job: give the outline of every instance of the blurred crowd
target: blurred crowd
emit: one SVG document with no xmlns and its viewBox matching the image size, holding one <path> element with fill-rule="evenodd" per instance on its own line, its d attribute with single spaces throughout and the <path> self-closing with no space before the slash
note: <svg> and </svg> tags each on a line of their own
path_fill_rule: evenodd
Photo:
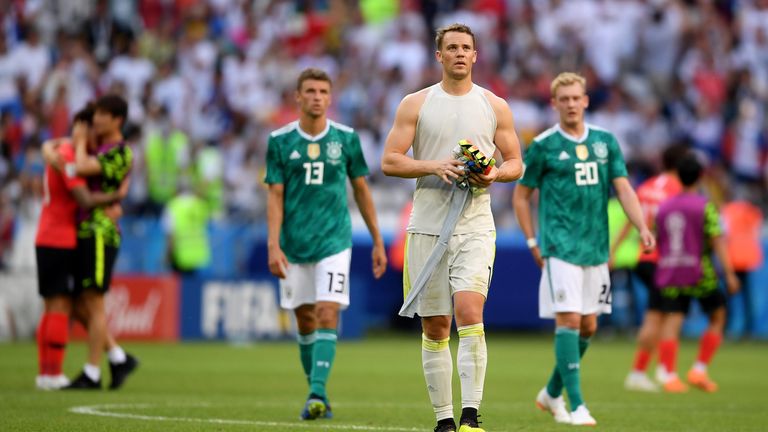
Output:
<svg viewBox="0 0 768 432">
<path fill-rule="evenodd" d="M 561 70 L 579 71 L 588 78 L 590 105 L 588 121 L 612 130 L 619 139 L 635 183 L 658 171 L 660 150 L 672 143 L 685 142 L 699 151 L 709 164 L 710 191 L 719 203 L 739 197 L 765 206 L 768 139 L 768 0 L 136 0 L 0 0 L 0 256 L 20 233 L 20 221 L 33 221 L 43 198 L 40 146 L 44 140 L 68 135 L 71 117 L 88 101 L 108 92 L 122 94 L 131 108 L 125 134 L 137 154 L 129 195 L 124 203 L 125 215 L 159 215 L 166 202 L 190 184 L 207 196 L 218 218 L 251 221 L 265 221 L 265 190 L 262 183 L 267 134 L 297 116 L 293 93 L 298 72 L 308 66 L 321 67 L 334 78 L 333 119 L 357 129 L 372 173 L 371 184 L 384 230 L 397 228 L 400 210 L 410 198 L 413 182 L 383 177 L 379 167 L 380 153 L 401 97 L 439 80 L 441 72 L 434 58 L 434 28 L 454 22 L 467 23 L 477 34 L 478 62 L 474 69 L 474 80 L 509 101 L 523 145 L 557 121 L 548 105 L 550 80 Z M 499 229 L 515 229 L 510 185 L 494 185 L 494 209 Z"/>
</svg>

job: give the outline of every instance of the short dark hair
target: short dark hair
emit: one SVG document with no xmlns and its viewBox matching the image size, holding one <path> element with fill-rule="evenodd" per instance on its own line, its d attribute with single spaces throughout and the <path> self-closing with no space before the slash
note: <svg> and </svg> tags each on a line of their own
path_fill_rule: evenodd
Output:
<svg viewBox="0 0 768 432">
<path fill-rule="evenodd" d="M 86 105 L 75 114 L 73 118 L 73 124 L 79 122 L 84 122 L 89 125 L 92 125 L 94 112 L 95 112 L 95 104 L 93 101 L 89 101 Z"/>
<path fill-rule="evenodd" d="M 307 80 L 311 80 L 326 81 L 332 86 L 332 82 L 328 74 L 324 71 L 320 69 L 316 68 L 307 68 L 302 71 L 299 76 L 297 80 L 297 85 L 296 89 L 300 92 L 303 82 Z"/>
<path fill-rule="evenodd" d="M 95 104 L 94 111 L 103 111 L 108 113 L 117 118 L 122 118 L 124 123 L 127 118 L 128 110 L 128 105 L 124 98 L 115 94 L 109 94 L 99 98 Z"/>
<path fill-rule="evenodd" d="M 676 143 L 669 146 L 663 151 L 661 160 L 662 164 L 662 169 L 665 171 L 673 170 L 677 168 L 678 162 L 690 152 L 689 146 L 684 143 Z"/>
<path fill-rule="evenodd" d="M 442 44 L 445 34 L 449 32 L 453 32 L 464 33 L 472 36 L 473 46 L 476 50 L 476 43 L 475 36 L 470 27 L 464 24 L 454 23 L 437 29 L 436 34 L 435 40 L 437 49 L 440 50 L 442 46 Z"/>
<path fill-rule="evenodd" d="M 677 170 L 678 176 L 683 186 L 688 187 L 694 185 L 700 178 L 703 171 L 703 167 L 698 158 L 693 152 L 689 152 L 679 160 L 677 164 Z"/>
</svg>

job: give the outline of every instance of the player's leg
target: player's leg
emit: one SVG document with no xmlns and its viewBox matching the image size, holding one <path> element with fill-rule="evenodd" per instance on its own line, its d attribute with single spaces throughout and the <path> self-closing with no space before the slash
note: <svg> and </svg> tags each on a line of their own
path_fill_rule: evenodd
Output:
<svg viewBox="0 0 768 432">
<path fill-rule="evenodd" d="M 462 398 L 462 412 L 459 423 L 459 432 L 482 431 L 479 426 L 478 413 L 483 395 L 487 361 L 487 350 L 483 320 L 483 312 L 492 276 L 492 272 L 495 255 L 495 232 L 453 236 L 449 244 L 449 255 L 452 260 L 449 272 L 449 278 L 453 295 L 454 313 L 459 336 L 459 345 L 457 355 L 457 369 L 460 377 Z"/>
<path fill-rule="evenodd" d="M 664 316 L 661 310 L 661 295 L 654 282 L 655 263 L 640 262 L 636 269 L 636 273 L 648 290 L 648 304 L 641 327 L 638 332 L 637 341 L 637 346 L 632 369 L 625 381 L 625 388 L 629 390 L 654 392 L 659 390 L 658 386 L 647 376 L 647 369 L 652 355 L 659 343 L 661 327 Z"/>
<path fill-rule="evenodd" d="M 679 349 L 679 337 L 683 322 L 689 308 L 690 302 L 690 297 L 683 295 L 670 296 L 665 294 L 663 298 L 662 308 L 665 313 L 665 317 L 663 321 L 660 334 L 659 353 L 659 360 L 661 364 L 661 368 L 657 375 L 657 379 L 661 383 L 665 392 L 676 393 L 686 392 L 688 388 L 679 378 L 676 367 L 677 363 L 677 356 Z"/>
<path fill-rule="evenodd" d="M 310 378 L 313 361 L 313 352 L 317 336 L 316 332 L 318 324 L 314 304 L 304 304 L 294 309 L 294 314 L 296 318 L 298 331 L 297 338 L 299 347 L 300 359 L 306 378 L 308 384 L 310 384 Z"/>
<path fill-rule="evenodd" d="M 561 371 L 561 362 L 567 365 L 566 356 L 572 349 L 578 360 L 578 336 L 580 325 L 580 321 L 582 305 L 580 283 L 583 277 L 583 273 L 580 267 L 571 265 L 555 258 L 546 258 L 539 287 L 539 315 L 543 318 L 554 318 L 556 322 L 554 342 L 555 354 L 555 366 L 546 386 L 539 392 L 536 398 L 536 406 L 540 409 L 553 415 L 556 422 L 561 423 L 571 423 L 571 417 L 563 399 L 564 377 Z M 569 375 L 569 382 L 575 395 L 570 400 L 581 400 L 579 385 L 573 386 L 573 376 Z"/>
<path fill-rule="evenodd" d="M 37 247 L 36 251 L 39 292 L 44 300 L 44 310 L 37 330 L 39 373 L 36 382 L 37 388 L 49 390 L 61 388 L 69 384 L 69 380 L 61 373 L 69 334 L 69 317 L 72 307 L 70 295 L 72 281 L 71 268 L 74 256 L 74 250 Z"/>
<path fill-rule="evenodd" d="M 456 430 L 456 426 L 453 413 L 452 394 L 452 383 L 453 363 L 449 344 L 451 319 L 451 315 L 422 316 L 422 367 L 429 396 L 437 422 L 436 431 L 447 432 Z"/>
<path fill-rule="evenodd" d="M 702 308 L 709 318 L 709 325 L 705 332 L 701 335 L 699 350 L 696 361 L 688 373 L 687 378 L 689 383 L 707 392 L 712 392 L 716 391 L 718 387 L 716 383 L 709 378 L 707 368 L 718 349 L 721 343 L 726 322 L 726 301 L 725 297 L 718 289 L 713 292 L 699 299 Z"/>
<path fill-rule="evenodd" d="M 423 289 L 416 301 L 418 314 L 421 318 L 423 332 L 421 347 L 422 368 L 429 397 L 437 422 L 436 431 L 443 432 L 456 431 L 452 401 L 452 383 L 453 363 L 449 344 L 452 309 L 450 290 L 448 283 L 448 259 L 445 255 L 434 270 L 432 277 Z M 404 299 L 410 289 L 412 281 L 416 280 L 428 256 L 436 242 L 437 236 L 408 233 L 406 240 L 403 277 Z"/>
</svg>

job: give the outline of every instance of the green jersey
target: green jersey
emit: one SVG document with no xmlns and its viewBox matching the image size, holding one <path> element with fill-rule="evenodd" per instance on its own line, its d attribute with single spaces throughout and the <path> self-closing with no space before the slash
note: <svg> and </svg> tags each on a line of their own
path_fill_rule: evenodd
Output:
<svg viewBox="0 0 768 432">
<path fill-rule="evenodd" d="M 539 225 L 541 254 L 545 257 L 555 257 L 575 265 L 588 266 L 598 265 L 608 261 L 609 243 L 607 209 L 611 180 L 627 175 L 625 163 L 616 138 L 608 131 L 586 124 L 583 137 L 578 138 L 568 135 L 557 125 L 537 136 L 528 148 L 525 155 L 525 171 L 520 183 L 528 187 L 539 189 Z"/>
<path fill-rule="evenodd" d="M 313 137 L 302 131 L 297 120 L 271 133 L 268 143 L 266 184 L 284 184 L 284 210 L 280 241 L 280 245 L 289 261 L 295 263 L 306 263 L 315 262 L 351 247 L 351 226 L 347 198 L 347 178 L 355 178 L 367 175 L 369 171 L 363 155 L 358 135 L 351 128 L 329 120 L 324 131 Z"/>
<path fill-rule="evenodd" d="M 124 142 L 120 142 L 101 145 L 95 155 L 101 167 L 101 174 L 87 178 L 88 186 L 91 191 L 108 193 L 117 191 L 123 181 L 129 174 L 132 167 L 132 149 Z M 96 207 L 86 212 L 78 227 L 78 238 L 90 238 L 94 237 L 108 246 L 117 248 L 120 244 L 121 238 L 119 227 L 116 222 L 106 215 L 103 207 Z"/>
</svg>

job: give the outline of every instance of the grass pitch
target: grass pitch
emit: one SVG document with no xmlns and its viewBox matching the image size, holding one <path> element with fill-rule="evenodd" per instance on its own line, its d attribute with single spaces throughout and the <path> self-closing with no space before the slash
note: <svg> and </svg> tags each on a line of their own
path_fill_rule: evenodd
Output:
<svg viewBox="0 0 768 432">
<path fill-rule="evenodd" d="M 236 431 L 253 430 L 276 431 L 432 431 L 434 420 L 420 367 L 420 339 L 418 334 L 403 336 L 373 336 L 359 342 L 341 342 L 328 389 L 336 418 L 302 423 L 297 419 L 307 393 L 295 342 L 262 342 L 241 346 L 213 343 L 155 344 L 125 344 L 126 349 L 139 357 L 142 365 L 118 392 L 44 392 L 35 390 L 36 348 L 32 343 L 0 345 L 0 431 Z M 591 344 L 581 369 L 584 395 L 600 429 L 614 431 L 763 431 L 768 429 L 768 376 L 764 373 L 768 352 L 766 343 L 724 343 L 710 370 L 721 389 L 713 395 L 694 390 L 682 395 L 628 393 L 621 387 L 632 360 L 634 344 L 626 340 L 602 341 L 598 339 Z M 481 420 L 487 432 L 516 431 L 565 431 L 574 427 L 555 424 L 550 416 L 535 409 L 533 401 L 538 390 L 544 385 L 554 362 L 550 336 L 510 335 L 488 333 L 489 362 Z M 83 343 L 74 343 L 67 354 L 66 373 L 74 377 L 86 356 Z M 693 361 L 697 348 L 695 341 L 683 342 L 679 358 L 680 370 L 684 373 Z M 455 376 L 454 402 L 459 414 L 460 394 Z M 457 338 L 452 339 L 454 361 Z"/>
</svg>

